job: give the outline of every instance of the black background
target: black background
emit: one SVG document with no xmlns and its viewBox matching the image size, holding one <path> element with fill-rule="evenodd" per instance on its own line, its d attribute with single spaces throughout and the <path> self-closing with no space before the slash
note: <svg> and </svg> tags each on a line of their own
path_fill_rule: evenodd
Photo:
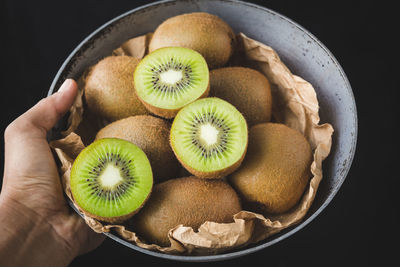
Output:
<svg viewBox="0 0 400 267">
<path fill-rule="evenodd" d="M 328 266 L 353 264 L 358 266 L 396 264 L 398 256 L 399 201 L 397 196 L 399 190 L 396 184 L 399 157 L 395 150 L 399 148 L 398 135 L 396 126 L 399 122 L 399 75 L 398 58 L 400 46 L 397 37 L 400 25 L 395 6 L 383 1 L 276 1 L 250 1 L 272 9 L 290 18 L 307 29 L 326 45 L 338 60 L 350 80 L 356 100 L 359 120 L 359 130 L 356 154 L 350 171 L 341 189 L 327 208 L 305 228 L 281 242 L 259 252 L 236 259 L 206 265 L 243 265 L 247 264 L 269 266 L 319 265 Z M 10 122 L 45 96 L 53 78 L 66 57 L 87 35 L 112 18 L 149 1 L 86 1 L 82 0 L 56 1 L 9 1 L 0 1 L 1 28 L 0 43 L 2 53 L 0 62 L 1 66 L 1 134 Z M 139 266 L 172 264 L 181 266 L 185 263 L 162 260 L 136 252 L 107 239 L 98 249 L 75 259 L 70 266 L 82 266 L 89 264 L 119 266 L 145 264 Z"/>
</svg>

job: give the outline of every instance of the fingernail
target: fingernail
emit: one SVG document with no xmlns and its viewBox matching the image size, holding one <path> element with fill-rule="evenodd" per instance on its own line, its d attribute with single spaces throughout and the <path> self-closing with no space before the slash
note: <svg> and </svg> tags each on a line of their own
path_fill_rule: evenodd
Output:
<svg viewBox="0 0 400 267">
<path fill-rule="evenodd" d="M 70 88 L 71 84 L 72 84 L 72 80 L 70 79 L 66 79 L 61 86 L 58 91 L 58 92 L 62 92 L 61 93 L 65 91 L 69 88 Z"/>
</svg>

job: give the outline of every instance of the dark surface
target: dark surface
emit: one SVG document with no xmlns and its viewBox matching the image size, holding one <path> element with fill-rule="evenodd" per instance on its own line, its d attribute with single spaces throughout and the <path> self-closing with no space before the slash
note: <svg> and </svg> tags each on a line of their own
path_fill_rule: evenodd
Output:
<svg viewBox="0 0 400 267">
<path fill-rule="evenodd" d="M 334 266 L 339 265 L 386 265 L 396 259 L 399 215 L 396 181 L 399 176 L 396 172 L 398 155 L 393 151 L 398 148 L 396 125 L 399 121 L 398 100 L 399 94 L 398 69 L 398 42 L 395 38 L 398 32 L 398 24 L 395 6 L 387 6 L 382 2 L 363 1 L 318 3 L 294 1 L 250 1 L 270 8 L 288 17 L 303 26 L 323 42 L 339 61 L 350 80 L 356 100 L 359 119 L 359 129 L 357 149 L 352 167 L 344 184 L 329 206 L 306 227 L 287 239 L 257 253 L 225 262 L 206 263 L 210 265 L 244 265 L 250 261 L 254 264 L 275 266 L 312 265 Z M 0 1 L 0 15 L 2 34 L 0 45 L 2 49 L 2 106 L 1 132 L 15 118 L 44 97 L 58 69 L 74 47 L 99 26 L 118 15 L 149 1 L 43 1 L 10 1 Z M 166 261 L 142 254 L 122 246 L 108 238 L 99 248 L 88 254 L 78 257 L 70 266 L 82 266 L 95 263 L 99 266 L 135 264 L 167 264 L 182 265 L 186 263 Z"/>
</svg>

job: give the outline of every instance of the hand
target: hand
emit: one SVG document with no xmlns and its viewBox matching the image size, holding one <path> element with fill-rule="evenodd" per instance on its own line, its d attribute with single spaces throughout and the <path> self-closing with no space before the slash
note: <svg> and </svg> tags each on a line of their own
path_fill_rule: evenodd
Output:
<svg viewBox="0 0 400 267">
<path fill-rule="evenodd" d="M 77 86 L 74 80 L 67 79 L 58 92 L 42 100 L 8 126 L 5 132 L 5 160 L 3 186 L 0 196 L 0 231 L 5 231 L 8 235 L 0 237 L 0 263 L 1 267 L 6 257 L 16 257 L 17 262 L 11 260 L 6 262 L 11 265 L 37 266 L 46 266 L 67 265 L 75 256 L 89 251 L 100 245 L 105 236 L 101 234 L 97 234 L 87 226 L 83 219 L 70 209 L 64 197 L 59 175 L 51 150 L 46 139 L 46 134 L 69 109 L 73 102 L 77 92 Z M 18 253 L 27 259 L 18 259 Z M 26 265 L 21 260 L 27 261 Z"/>
</svg>

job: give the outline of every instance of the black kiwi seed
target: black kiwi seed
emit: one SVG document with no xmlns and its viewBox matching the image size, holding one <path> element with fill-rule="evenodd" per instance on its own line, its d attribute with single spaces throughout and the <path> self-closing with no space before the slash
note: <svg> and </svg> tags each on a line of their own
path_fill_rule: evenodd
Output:
<svg viewBox="0 0 400 267">
<path fill-rule="evenodd" d="M 98 158 L 99 164 L 93 167 L 89 174 L 95 175 L 90 178 L 85 179 L 87 183 L 89 181 L 88 186 L 94 190 L 90 193 L 91 195 L 95 194 L 107 200 L 115 199 L 115 196 L 112 194 L 117 194 L 118 196 L 122 193 L 126 192 L 127 185 L 132 185 L 134 184 L 132 176 L 130 175 L 130 171 L 127 164 L 133 163 L 131 159 L 128 161 L 121 159 L 121 155 L 116 155 L 112 153 L 106 153 L 106 156 L 103 158 Z M 109 191 L 101 188 L 98 183 L 97 178 L 101 173 L 103 169 L 107 166 L 107 163 L 113 163 L 117 166 L 122 166 L 121 170 L 124 176 L 125 182 L 117 186 L 117 191 L 115 192 Z"/>
<path fill-rule="evenodd" d="M 84 149 L 75 160 L 71 170 L 70 180 L 71 192 L 77 205 L 83 210 L 89 213 L 92 217 L 106 222 L 115 223 L 122 222 L 138 211 L 146 200 L 151 191 L 153 181 L 151 167 L 146 155 L 141 149 L 132 143 L 121 139 L 113 138 L 104 138 L 95 141 Z M 106 174 L 105 169 L 114 166 L 118 166 L 119 172 L 119 176 L 122 180 L 111 187 L 104 186 L 99 178 L 101 174 Z M 127 163 L 128 159 L 134 157 L 136 162 L 141 166 L 141 172 L 135 172 L 132 164 Z M 141 185 L 134 193 L 130 188 L 133 182 Z M 127 172 L 127 169 L 132 170 L 132 173 Z M 137 179 L 130 179 L 133 175 Z M 101 199 L 101 205 L 97 202 Z M 94 157 L 96 154 L 101 156 Z"/>
<path fill-rule="evenodd" d="M 208 111 L 207 113 L 196 116 L 193 119 L 193 123 L 191 124 L 192 130 L 192 135 L 196 136 L 198 132 L 201 125 L 206 123 L 210 123 L 212 125 L 216 127 L 221 131 L 221 135 L 219 138 L 219 145 L 209 148 L 204 146 L 196 139 L 192 139 L 191 143 L 195 145 L 201 150 L 201 155 L 207 158 L 217 154 L 222 153 L 227 149 L 227 136 L 231 128 L 225 124 L 223 119 L 216 118 L 214 114 Z"/>
<path fill-rule="evenodd" d="M 190 75 L 193 72 L 190 66 L 183 67 L 182 63 L 177 64 L 172 57 L 169 62 L 160 64 L 156 67 L 152 67 L 151 70 L 153 73 L 151 81 L 155 89 L 160 91 L 164 93 L 166 92 L 171 93 L 181 90 L 185 90 L 187 86 L 193 82 Z M 182 80 L 178 81 L 175 85 L 168 85 L 161 83 L 159 77 L 160 73 L 170 70 L 170 69 L 178 71 L 184 71 Z"/>
<path fill-rule="evenodd" d="M 238 168 L 246 150 L 247 142 L 247 127 L 245 119 L 236 108 L 227 102 L 218 98 L 205 98 L 196 101 L 182 109 L 178 114 L 175 119 L 171 129 L 171 144 L 177 157 L 185 168 L 193 174 L 201 178 L 220 178 Z M 202 131 L 204 125 L 210 125 L 217 130 L 216 141 L 209 145 L 208 140 L 202 140 Z M 197 160 L 188 160 L 189 157 L 199 159 Z M 221 162 L 226 165 L 226 167 L 221 167 Z M 185 131 L 179 130 L 184 127 Z"/>
</svg>

